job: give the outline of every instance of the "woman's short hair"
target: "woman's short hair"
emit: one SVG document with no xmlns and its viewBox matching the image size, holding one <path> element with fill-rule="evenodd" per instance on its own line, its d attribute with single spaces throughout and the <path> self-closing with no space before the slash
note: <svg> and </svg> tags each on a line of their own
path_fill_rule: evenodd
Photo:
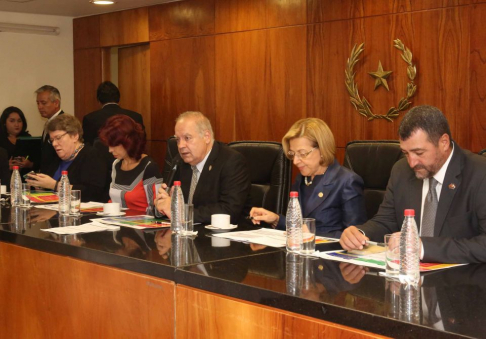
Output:
<svg viewBox="0 0 486 339">
<path fill-rule="evenodd" d="M 6 135 L 7 133 L 6 126 L 6 122 L 9 117 L 12 113 L 18 113 L 18 114 L 21 119 L 23 124 L 22 129 L 19 135 L 25 134 L 27 131 L 27 122 L 24 113 L 18 107 L 10 106 L 5 109 L 2 114 L 0 118 L 0 122 L 2 130 Z"/>
<path fill-rule="evenodd" d="M 314 147 L 318 148 L 321 154 L 320 164 L 327 166 L 331 164 L 334 160 L 336 151 L 335 140 L 332 132 L 328 126 L 323 120 L 316 118 L 307 118 L 296 121 L 282 139 L 282 143 L 285 154 L 288 158 L 288 152 L 290 149 L 290 140 L 302 137 L 306 138 L 314 144 Z"/>
<path fill-rule="evenodd" d="M 107 146 L 115 147 L 120 145 L 124 147 L 129 157 L 138 160 L 140 159 L 146 144 L 146 138 L 145 133 L 141 125 L 128 116 L 124 115 L 115 115 L 108 119 L 100 130 L 99 135 L 100 140 Z"/>
<path fill-rule="evenodd" d="M 67 114 L 60 114 L 48 123 L 47 128 L 47 132 L 62 131 L 66 131 L 69 135 L 73 136 L 77 134 L 79 137 L 79 141 L 83 143 L 83 130 L 81 124 L 77 118 L 71 115 Z"/>
</svg>

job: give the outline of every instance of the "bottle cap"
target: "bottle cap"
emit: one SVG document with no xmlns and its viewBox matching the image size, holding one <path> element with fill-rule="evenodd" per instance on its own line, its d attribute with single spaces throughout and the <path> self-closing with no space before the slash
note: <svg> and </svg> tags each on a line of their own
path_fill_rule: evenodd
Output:
<svg viewBox="0 0 486 339">
<path fill-rule="evenodd" d="M 181 182 L 179 181 L 174 181 L 173 184 L 173 186 L 181 186 Z"/>
<path fill-rule="evenodd" d="M 404 216 L 413 216 L 414 218 L 415 214 L 415 210 L 413 209 L 405 209 L 404 214 Z"/>
<path fill-rule="evenodd" d="M 62 171 L 62 175 L 68 175 L 68 171 Z"/>
<path fill-rule="evenodd" d="M 290 194 L 291 199 L 293 197 L 298 197 L 298 192 L 296 191 L 291 191 Z"/>
<path fill-rule="evenodd" d="M 19 170 L 19 166 L 13 166 L 13 170 Z"/>
</svg>

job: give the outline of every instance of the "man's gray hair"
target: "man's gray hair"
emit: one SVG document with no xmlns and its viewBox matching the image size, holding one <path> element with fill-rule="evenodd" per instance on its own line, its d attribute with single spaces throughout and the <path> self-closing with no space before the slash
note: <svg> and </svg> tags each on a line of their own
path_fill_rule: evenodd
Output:
<svg viewBox="0 0 486 339">
<path fill-rule="evenodd" d="M 205 115 L 200 112 L 194 111 L 188 111 L 179 115 L 175 120 L 176 124 L 181 120 L 187 118 L 194 119 L 196 124 L 197 130 L 201 137 L 203 137 L 205 131 L 209 131 L 210 133 L 211 141 L 215 140 L 214 139 L 214 135 L 212 127 L 210 121 Z"/>
<path fill-rule="evenodd" d="M 39 94 L 44 92 L 48 92 L 50 93 L 49 98 L 51 102 L 54 102 L 56 100 L 60 101 L 59 102 L 60 105 L 61 103 L 61 96 L 59 90 L 53 86 L 49 85 L 44 85 L 35 91 L 35 94 Z"/>
</svg>

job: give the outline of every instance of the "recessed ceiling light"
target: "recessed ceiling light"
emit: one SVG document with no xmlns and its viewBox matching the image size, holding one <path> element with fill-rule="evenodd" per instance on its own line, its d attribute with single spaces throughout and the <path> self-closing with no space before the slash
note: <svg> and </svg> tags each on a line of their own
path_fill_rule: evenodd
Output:
<svg viewBox="0 0 486 339">
<path fill-rule="evenodd" d="M 115 1 L 105 0 L 91 0 L 90 2 L 94 4 L 101 5 L 110 5 L 115 3 Z"/>
</svg>

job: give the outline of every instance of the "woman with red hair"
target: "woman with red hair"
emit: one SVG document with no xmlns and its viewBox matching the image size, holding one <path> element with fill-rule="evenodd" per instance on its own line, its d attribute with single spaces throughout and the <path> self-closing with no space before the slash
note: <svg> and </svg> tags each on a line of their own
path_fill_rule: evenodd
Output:
<svg viewBox="0 0 486 339">
<path fill-rule="evenodd" d="M 108 119 L 99 133 L 100 140 L 105 144 L 116 159 L 113 163 L 112 168 L 112 180 L 109 193 L 112 201 L 120 203 L 120 206 L 149 213 L 153 210 L 154 199 L 157 191 L 163 181 L 157 164 L 152 158 L 143 153 L 146 143 L 146 137 L 141 125 L 126 115 L 115 115 Z"/>
</svg>

